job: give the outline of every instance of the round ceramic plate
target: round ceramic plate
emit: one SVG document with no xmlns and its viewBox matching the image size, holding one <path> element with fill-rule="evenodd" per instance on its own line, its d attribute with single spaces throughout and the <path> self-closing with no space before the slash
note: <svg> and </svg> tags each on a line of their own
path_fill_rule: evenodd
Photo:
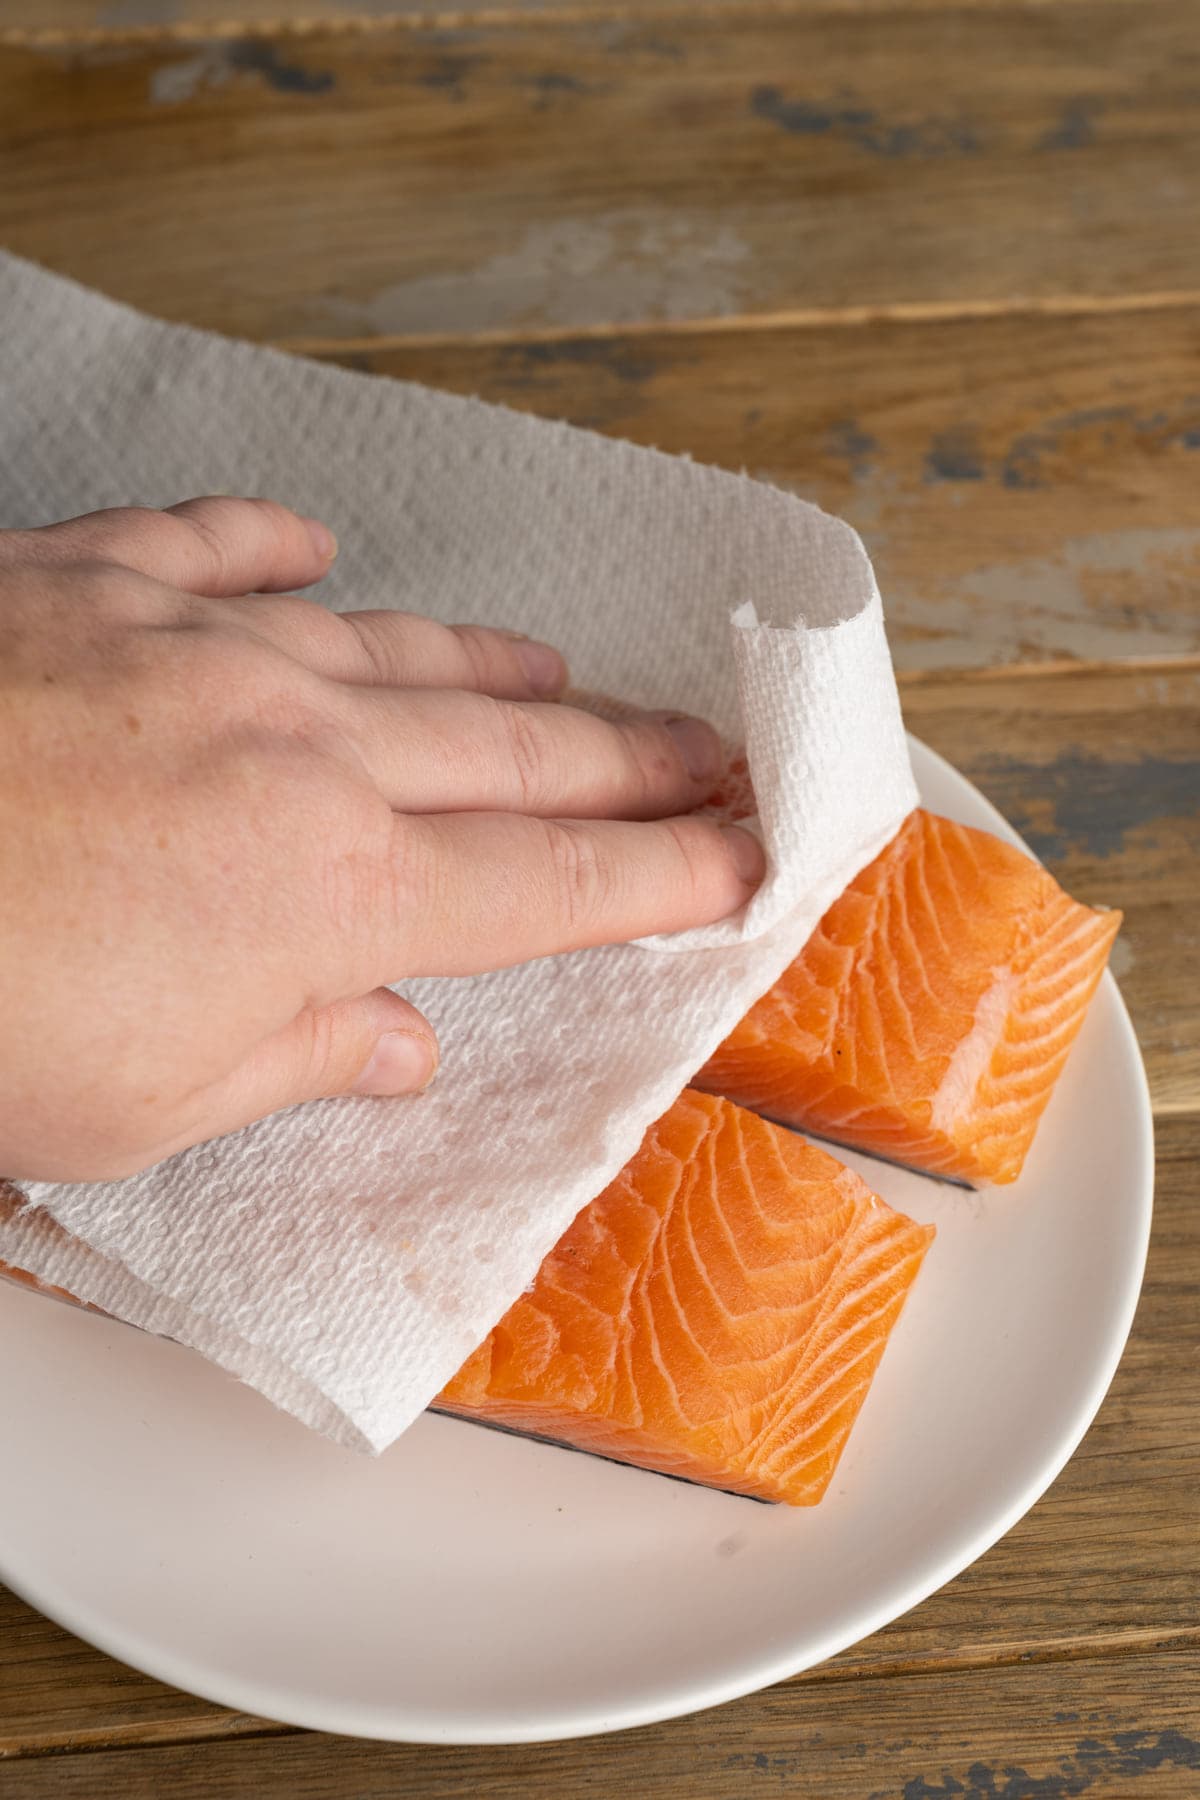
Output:
<svg viewBox="0 0 1200 1800">
<path fill-rule="evenodd" d="M 0 1577 L 50 1617 L 135 1667 L 234 1708 L 328 1731 L 423 1742 L 517 1742 L 595 1733 L 667 1718 L 738 1696 L 813 1665 L 895 1618 L 956 1575 L 1005 1533 L 1053 1481 L 1095 1414 L 1120 1358 L 1139 1291 L 1151 1215 L 1152 1121 L 1139 1051 L 1114 982 L 1105 977 L 1018 1185 L 978 1195 L 848 1155 L 892 1204 L 939 1230 L 824 1503 L 808 1511 L 762 1505 L 429 1415 L 378 1461 L 334 1448 L 189 1351 L 8 1286 L 0 1287 L 0 1439 L 5 1445 Z M 925 805 L 1013 838 L 994 810 L 949 766 L 917 744 L 913 755 Z"/>
</svg>

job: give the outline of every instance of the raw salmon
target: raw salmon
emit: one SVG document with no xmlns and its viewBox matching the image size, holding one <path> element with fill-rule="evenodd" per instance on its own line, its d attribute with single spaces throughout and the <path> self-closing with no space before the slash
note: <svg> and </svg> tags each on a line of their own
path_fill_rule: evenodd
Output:
<svg viewBox="0 0 1200 1800">
<path fill-rule="evenodd" d="M 647 1134 L 637 1154 L 605 1191 L 580 1214 L 543 1263 L 535 1280 L 443 1391 L 437 1408 L 559 1441 L 577 1448 L 740 1493 L 803 1506 L 823 1495 L 933 1232 L 892 1210 L 832 1155 L 722 1099 L 689 1090 Z"/>
<path fill-rule="evenodd" d="M 1072 900 L 1038 863 L 995 837 L 919 810 L 830 908 L 801 953 L 767 995 L 755 1005 L 696 1078 L 697 1085 L 823 1137 L 924 1170 L 978 1184 L 1011 1182 L 1018 1176 L 1038 1124 L 1099 980 L 1121 921 L 1120 912 L 1094 910 Z"/>
</svg>

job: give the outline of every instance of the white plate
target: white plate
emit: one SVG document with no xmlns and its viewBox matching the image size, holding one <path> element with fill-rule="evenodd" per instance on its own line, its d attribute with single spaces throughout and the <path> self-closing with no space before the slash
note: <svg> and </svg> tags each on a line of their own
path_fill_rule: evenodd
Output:
<svg viewBox="0 0 1200 1800">
<path fill-rule="evenodd" d="M 776 1681 L 832 1655 L 915 1605 L 987 1550 L 1045 1491 L 1083 1435 L 1112 1378 L 1134 1314 L 1148 1237 L 1152 1183 L 1151 1113 L 1139 1051 L 1115 984 L 1106 976 L 1019 1184 L 979 1196 L 850 1156 L 888 1200 L 940 1230 L 823 1505 L 806 1512 L 760 1505 L 429 1415 L 377 1462 L 332 1447 L 187 1350 L 0 1284 L 0 1441 L 4 1446 L 0 1576 L 42 1611 L 126 1663 L 231 1707 L 322 1730 L 404 1740 L 468 1743 L 546 1740 L 634 1726 L 712 1705 Z M 923 801 L 936 811 L 1015 837 L 991 807 L 942 760 L 913 746 Z"/>
</svg>

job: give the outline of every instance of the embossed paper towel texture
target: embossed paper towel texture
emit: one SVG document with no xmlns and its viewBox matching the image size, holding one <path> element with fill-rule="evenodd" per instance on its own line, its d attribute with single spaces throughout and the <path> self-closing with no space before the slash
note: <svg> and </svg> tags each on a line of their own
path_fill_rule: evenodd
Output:
<svg viewBox="0 0 1200 1800">
<path fill-rule="evenodd" d="M 152 321 L 15 260 L 0 260 L 0 525 L 30 525 L 115 503 L 162 504 L 207 491 L 266 493 L 330 522 L 343 551 L 320 597 L 334 607 L 394 607 L 515 627 L 563 647 L 577 684 L 643 705 L 694 710 L 747 746 L 771 873 L 745 917 L 686 937 L 556 957 L 486 977 L 404 983 L 442 1039 L 441 1076 L 419 1102 L 345 1099 L 298 1108 L 118 1184 L 30 1184 L 26 1202 L 0 1216 L 0 1256 L 138 1324 L 193 1345 L 307 1422 L 347 1443 L 381 1450 L 403 1431 L 522 1290 L 574 1214 L 605 1185 L 716 1044 L 798 950 L 827 904 L 892 834 L 915 800 L 873 573 L 851 529 L 788 495 L 735 475 L 418 387 L 349 373 Z"/>
</svg>

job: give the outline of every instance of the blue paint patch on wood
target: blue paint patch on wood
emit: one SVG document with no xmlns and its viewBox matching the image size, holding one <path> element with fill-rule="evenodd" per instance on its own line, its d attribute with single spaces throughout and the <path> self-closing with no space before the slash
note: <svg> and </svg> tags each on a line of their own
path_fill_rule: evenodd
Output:
<svg viewBox="0 0 1200 1800">
<path fill-rule="evenodd" d="M 826 435 L 827 449 L 831 455 L 845 460 L 848 464 L 852 475 L 857 478 L 867 475 L 870 471 L 872 461 L 879 448 L 878 441 L 853 418 L 835 421 Z"/>
<path fill-rule="evenodd" d="M 1148 755 L 1135 761 L 1113 761 L 1069 750 L 1048 764 L 1036 764 L 996 755 L 982 757 L 973 767 L 983 787 L 997 802 L 1038 856 L 1052 863 L 1080 853 L 1103 859 L 1122 853 L 1128 833 L 1149 828 L 1167 819 L 1200 819 L 1200 759 L 1175 760 Z"/>
<path fill-rule="evenodd" d="M 657 363 L 650 354 L 639 355 L 629 340 L 580 338 L 527 343 L 506 349 L 501 358 L 506 377 L 516 385 L 522 385 L 522 376 L 530 386 L 535 385 L 539 370 L 556 371 L 564 366 L 588 366 L 602 369 L 626 384 L 636 385 L 651 380 L 657 374 Z"/>
<path fill-rule="evenodd" d="M 589 83 L 567 73 L 552 71 L 547 71 L 519 78 L 517 85 L 533 92 L 535 110 L 545 110 L 559 101 L 603 93 L 610 90 L 598 84 Z"/>
<path fill-rule="evenodd" d="M 422 71 L 417 77 L 419 84 L 427 88 L 445 93 L 452 101 L 461 102 L 466 99 L 466 78 L 484 59 L 478 55 L 447 53 L 436 58 L 429 67 Z"/>
<path fill-rule="evenodd" d="M 903 1800 L 1077 1800 L 1100 1782 L 1106 1794 L 1124 1793 L 1111 1785 L 1114 1780 L 1130 1780 L 1168 1768 L 1200 1771 L 1200 1743 L 1178 1729 L 1168 1729 L 1153 1736 L 1147 1731 L 1116 1732 L 1108 1743 L 1089 1737 L 1077 1743 L 1074 1754 L 1061 1758 L 1057 1768 L 1040 1775 L 1016 1765 L 995 1766 L 977 1761 L 968 1767 L 962 1779 L 945 1770 L 933 1780 L 922 1775 L 911 1777 L 901 1789 Z"/>
<path fill-rule="evenodd" d="M 1096 141 L 1097 132 L 1095 114 L 1100 104 L 1097 100 L 1081 98 L 1067 102 L 1063 107 L 1058 120 L 1038 141 L 1036 148 L 1043 151 L 1064 150 L 1076 150 L 1089 147 Z"/>
<path fill-rule="evenodd" d="M 927 482 L 943 482 L 982 481 L 985 476 L 985 464 L 974 430 L 967 426 L 953 426 L 935 435 L 925 460 L 925 478 Z"/>
<path fill-rule="evenodd" d="M 308 69 L 282 58 L 274 45 L 263 39 L 248 39 L 231 45 L 228 52 L 230 64 L 237 69 L 257 74 L 275 91 L 287 94 L 317 95 L 331 91 L 337 85 L 333 71 Z"/>
<path fill-rule="evenodd" d="M 893 124 L 885 123 L 873 109 L 837 101 L 815 101 L 787 98 L 776 85 L 759 85 L 750 94 L 750 112 L 793 136 L 840 136 L 868 153 L 888 159 L 898 159 L 975 153 L 982 147 L 975 129 L 966 119 L 929 119 Z"/>
<path fill-rule="evenodd" d="M 1038 489 L 1044 485 L 1034 459 L 1023 459 L 1018 455 L 1010 455 L 1002 465 L 1001 476 L 1003 487 L 1016 490 L 1027 490 Z"/>
<path fill-rule="evenodd" d="M 551 71 L 537 74 L 529 78 L 529 85 L 538 92 L 547 95 L 562 93 L 567 94 L 586 94 L 596 91 L 591 85 L 572 75 L 560 72 Z"/>
<path fill-rule="evenodd" d="M 758 1751 L 729 1753 L 723 1759 L 723 1767 L 731 1773 L 739 1770 L 752 1771 L 756 1775 L 770 1778 L 784 1788 L 800 1776 L 804 1764 L 800 1752 L 774 1752 Z"/>
<path fill-rule="evenodd" d="M 1045 486 L 1041 466 L 1043 457 L 1058 453 L 1069 437 L 1096 431 L 1103 445 L 1111 447 L 1120 431 L 1132 438 L 1139 448 L 1151 452 L 1180 448 L 1187 450 L 1200 449 L 1200 395 L 1183 395 L 1171 413 L 1160 408 L 1146 413 L 1129 404 L 1081 409 L 1049 419 L 1042 425 L 1015 438 L 1000 463 L 1002 485 L 1014 489 L 1033 489 Z"/>
</svg>

